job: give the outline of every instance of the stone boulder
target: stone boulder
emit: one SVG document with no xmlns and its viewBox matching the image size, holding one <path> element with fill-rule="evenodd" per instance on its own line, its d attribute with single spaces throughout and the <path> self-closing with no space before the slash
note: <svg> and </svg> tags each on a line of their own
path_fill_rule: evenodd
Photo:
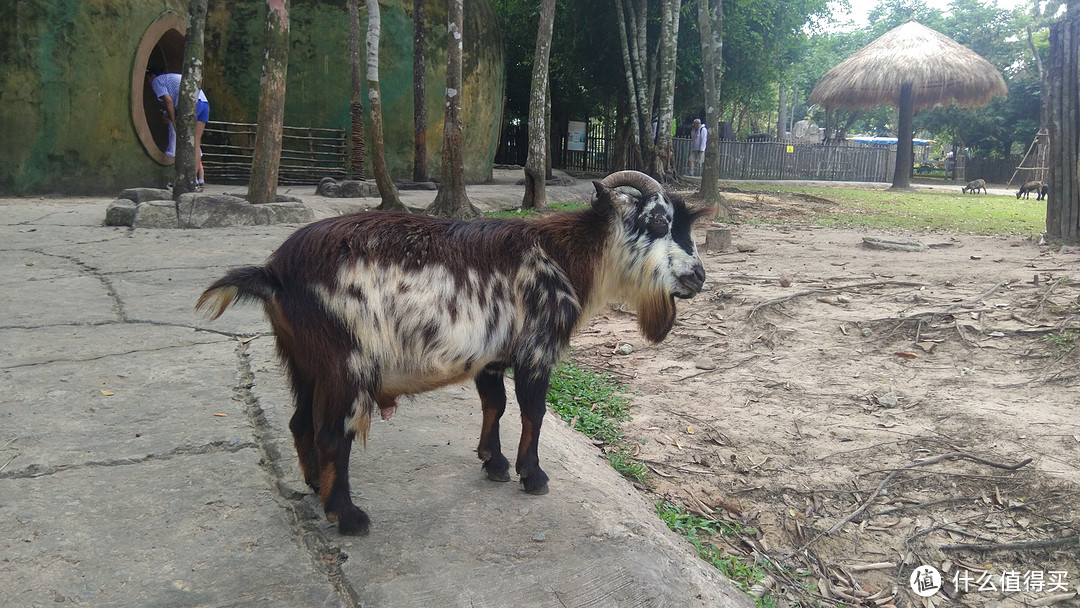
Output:
<svg viewBox="0 0 1080 608">
<path fill-rule="evenodd" d="M 320 196 L 335 198 L 356 198 L 379 197 L 381 196 L 375 181 L 347 180 L 337 181 L 330 177 L 324 177 L 320 182 L 316 189 L 316 194 Z"/>
<path fill-rule="evenodd" d="M 278 195 L 277 202 L 254 205 L 239 196 L 196 193 L 181 194 L 179 204 L 170 199 L 147 200 L 137 204 L 125 197 L 113 202 L 106 211 L 106 224 L 116 226 L 124 225 L 136 228 L 207 228 L 262 225 L 289 223 L 301 224 L 314 221 L 314 212 L 297 198 Z"/>
</svg>

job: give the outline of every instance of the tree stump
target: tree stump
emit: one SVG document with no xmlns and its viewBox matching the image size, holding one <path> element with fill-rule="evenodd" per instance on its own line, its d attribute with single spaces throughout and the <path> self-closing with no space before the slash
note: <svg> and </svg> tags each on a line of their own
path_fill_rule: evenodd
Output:
<svg viewBox="0 0 1080 608">
<path fill-rule="evenodd" d="M 731 230 L 727 228 L 711 228 L 706 230 L 706 236 L 705 247 L 706 251 L 721 252 L 731 248 L 732 244 Z"/>
</svg>

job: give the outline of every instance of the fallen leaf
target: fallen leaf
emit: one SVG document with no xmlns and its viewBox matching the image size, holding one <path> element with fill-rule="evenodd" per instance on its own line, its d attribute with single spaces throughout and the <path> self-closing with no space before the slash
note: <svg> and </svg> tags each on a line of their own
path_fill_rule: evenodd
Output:
<svg viewBox="0 0 1080 608">
<path fill-rule="evenodd" d="M 102 389 L 101 391 L 100 389 L 100 393 L 105 396 L 112 396 L 116 394 L 114 392 Z"/>
<path fill-rule="evenodd" d="M 916 359 L 917 357 L 918 356 L 914 353 L 906 352 L 900 351 L 902 352 L 897 352 L 895 353 L 897 356 L 909 359 Z"/>
<path fill-rule="evenodd" d="M 686 431 L 687 433 L 692 435 L 695 431 L 693 426 L 692 425 L 688 425 Z"/>
</svg>

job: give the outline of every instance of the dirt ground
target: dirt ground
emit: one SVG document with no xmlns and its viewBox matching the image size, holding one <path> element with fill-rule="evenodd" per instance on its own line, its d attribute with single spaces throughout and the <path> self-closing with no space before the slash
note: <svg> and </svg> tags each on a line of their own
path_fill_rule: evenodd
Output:
<svg viewBox="0 0 1080 608">
<path fill-rule="evenodd" d="M 1073 348 L 1080 325 L 1080 249 L 1051 247 L 1020 238 L 822 228 L 808 224 L 808 211 L 828 209 L 827 200 L 728 192 L 739 221 L 730 225 L 733 248 L 703 253 L 709 289 L 692 300 L 680 302 L 677 326 L 665 342 L 652 346 L 638 334 L 633 312 L 614 306 L 578 335 L 573 356 L 578 363 L 611 373 L 636 393 L 626 437 L 653 474 L 648 492 L 702 514 L 716 510 L 748 531 L 717 542 L 732 555 L 761 555 L 779 566 L 764 583 L 779 605 L 989 606 L 1080 605 L 1074 594 L 1080 581 L 1080 385 L 1080 348 Z M 941 593 L 927 599 L 915 595 L 907 581 L 914 567 L 923 565 L 936 566 L 945 582 Z M 864 236 L 893 240 L 913 238 L 929 247 L 921 251 L 877 250 L 864 244 Z"/>
</svg>

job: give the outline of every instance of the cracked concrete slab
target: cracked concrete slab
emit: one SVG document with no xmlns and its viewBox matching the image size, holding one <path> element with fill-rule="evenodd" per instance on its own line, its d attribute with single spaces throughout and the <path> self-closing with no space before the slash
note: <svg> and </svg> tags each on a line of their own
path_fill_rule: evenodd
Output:
<svg viewBox="0 0 1080 608">
<path fill-rule="evenodd" d="M 232 266 L 261 263 L 296 227 L 291 225 L 193 230 L 132 230 L 101 226 L 108 199 L 0 199 L 0 484 L 0 587 L 11 605 L 158 606 L 617 606 L 753 606 L 752 601 L 697 558 L 686 543 L 664 528 L 645 499 L 607 465 L 595 447 L 550 415 L 541 438 L 541 457 L 551 478 L 550 495 L 525 495 L 517 482 L 488 482 L 474 453 L 482 414 L 470 386 L 456 386 L 402 401 L 396 415 L 373 426 L 367 451 L 358 446 L 351 457 L 355 499 L 374 520 L 370 537 L 340 537 L 300 477 L 288 425 L 293 407 L 260 306 L 236 307 L 211 325 L 193 313 L 198 293 Z M 522 187 L 501 185 L 478 186 L 476 196 L 487 206 L 518 206 Z M 308 195 L 304 202 L 323 217 L 359 203 Z M 409 206 L 424 206 L 435 192 L 403 192 Z M 505 418 L 504 441 L 515 441 L 519 422 L 513 412 Z"/>
</svg>

